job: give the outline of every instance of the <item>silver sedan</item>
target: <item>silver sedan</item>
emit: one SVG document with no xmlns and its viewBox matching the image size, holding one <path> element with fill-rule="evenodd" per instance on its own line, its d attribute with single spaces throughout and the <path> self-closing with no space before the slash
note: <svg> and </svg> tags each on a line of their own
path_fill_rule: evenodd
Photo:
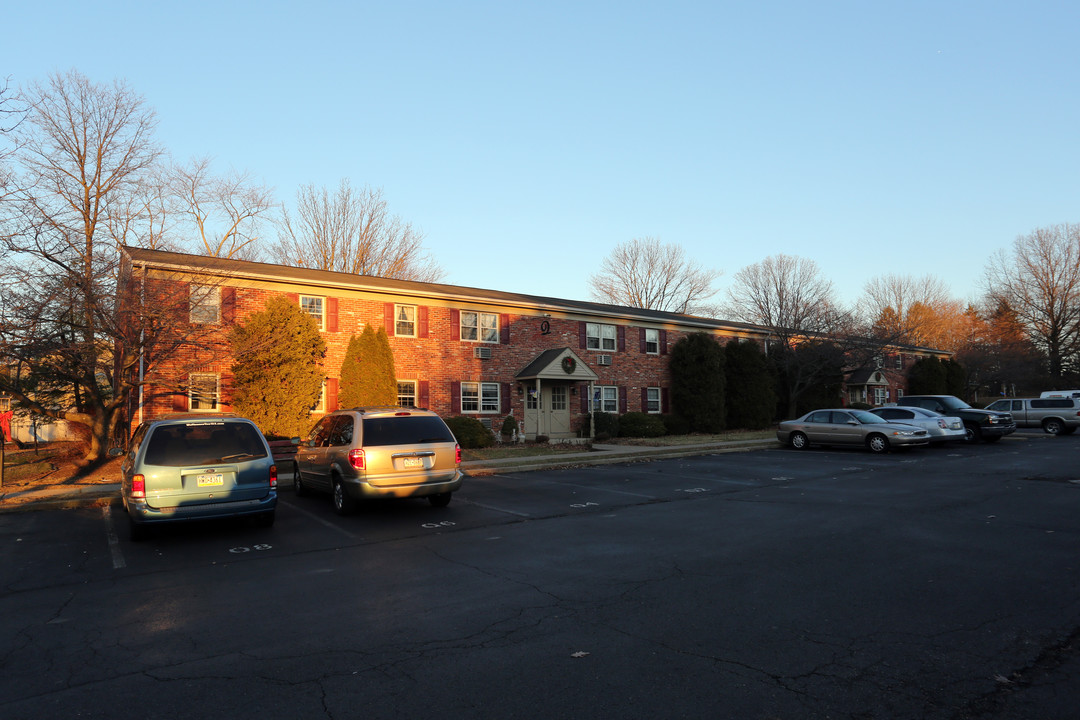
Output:
<svg viewBox="0 0 1080 720">
<path fill-rule="evenodd" d="M 898 422 L 913 425 L 928 430 L 930 444 L 966 440 L 966 432 L 962 419 L 958 417 L 946 416 L 936 412 L 917 407 L 897 407 L 890 406 L 872 409 L 868 411 L 890 422 Z"/>
<path fill-rule="evenodd" d="M 892 447 L 908 447 L 929 444 L 929 435 L 925 429 L 905 424 L 888 422 L 877 415 L 863 410 L 839 409 L 823 409 L 810 412 L 798 419 L 780 422 L 777 432 L 777 439 L 797 449 L 805 449 L 812 444 L 825 445 L 861 445 L 876 453 L 886 452 Z"/>
</svg>

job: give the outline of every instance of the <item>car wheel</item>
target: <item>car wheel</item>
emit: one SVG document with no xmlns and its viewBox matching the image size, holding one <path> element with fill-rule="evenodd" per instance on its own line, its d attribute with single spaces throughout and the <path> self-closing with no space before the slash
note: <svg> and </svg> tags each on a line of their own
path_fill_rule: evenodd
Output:
<svg viewBox="0 0 1080 720">
<path fill-rule="evenodd" d="M 352 514 L 356 508 L 356 501 L 348 493 L 343 482 L 340 477 L 336 476 L 333 479 L 333 490 L 332 495 L 334 507 L 338 515 L 344 516 Z"/>
<path fill-rule="evenodd" d="M 439 494 L 431 495 L 428 497 L 430 504 L 434 507 L 447 507 L 451 500 L 452 493 L 441 493 Z"/>
<path fill-rule="evenodd" d="M 267 528 L 272 527 L 276 518 L 276 510 L 271 510 L 255 516 L 255 522 L 258 527 Z"/>
<path fill-rule="evenodd" d="M 1051 418 L 1044 421 L 1043 428 L 1046 433 L 1053 435 L 1058 435 L 1062 433 L 1063 429 L 1063 425 L 1060 420 Z"/>
<path fill-rule="evenodd" d="M 304 496 L 308 494 L 308 488 L 303 484 L 300 471 L 297 463 L 293 462 L 293 489 L 296 496 Z"/>
<path fill-rule="evenodd" d="M 980 441 L 982 438 L 981 430 L 977 426 L 965 424 L 965 438 L 966 442 L 972 443 Z"/>
<path fill-rule="evenodd" d="M 866 444 L 870 451 L 874 453 L 883 453 L 889 451 L 890 444 L 888 440 L 885 436 L 878 434 L 872 434 L 867 439 Z"/>
<path fill-rule="evenodd" d="M 800 432 L 793 432 L 789 439 L 789 442 L 792 448 L 799 450 L 803 450 L 808 448 L 809 444 L 807 436 Z"/>
</svg>

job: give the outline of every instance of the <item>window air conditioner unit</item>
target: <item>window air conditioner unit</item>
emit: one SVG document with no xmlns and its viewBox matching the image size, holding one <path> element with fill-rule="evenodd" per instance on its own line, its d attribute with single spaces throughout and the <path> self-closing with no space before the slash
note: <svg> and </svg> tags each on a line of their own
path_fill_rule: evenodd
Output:
<svg viewBox="0 0 1080 720">
<path fill-rule="evenodd" d="M 474 357 L 478 359 L 491 359 L 491 349 L 486 347 L 475 347 L 474 350 Z"/>
<path fill-rule="evenodd" d="M 612 357 L 609 355 L 599 355 L 597 359 L 598 365 L 605 366 L 610 366 L 612 363 Z"/>
</svg>

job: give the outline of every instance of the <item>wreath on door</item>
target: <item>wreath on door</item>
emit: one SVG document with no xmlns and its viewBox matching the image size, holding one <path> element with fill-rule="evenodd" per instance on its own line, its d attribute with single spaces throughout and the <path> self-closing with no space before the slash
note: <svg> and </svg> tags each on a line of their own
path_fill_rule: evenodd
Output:
<svg viewBox="0 0 1080 720">
<path fill-rule="evenodd" d="M 576 368 L 576 363 L 575 359 L 571 356 L 567 356 L 562 359 L 561 364 L 562 369 L 568 374 L 572 374 Z"/>
</svg>

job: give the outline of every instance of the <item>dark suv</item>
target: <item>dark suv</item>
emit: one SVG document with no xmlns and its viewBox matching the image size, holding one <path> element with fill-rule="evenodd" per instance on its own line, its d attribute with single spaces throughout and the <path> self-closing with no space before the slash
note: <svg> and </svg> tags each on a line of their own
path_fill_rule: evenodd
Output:
<svg viewBox="0 0 1080 720">
<path fill-rule="evenodd" d="M 297 449 L 294 465 L 294 488 L 298 496 L 313 491 L 330 493 L 338 514 L 350 514 L 361 500 L 379 498 L 425 497 L 436 507 L 445 507 L 462 484 L 460 447 L 446 423 L 434 412 L 412 408 L 390 407 L 340 410 L 323 417 Z"/>
<path fill-rule="evenodd" d="M 1016 430 L 1015 421 L 1010 413 L 978 409 L 972 407 L 955 396 L 947 395 L 908 395 L 899 399 L 896 404 L 900 406 L 910 406 L 919 407 L 946 415 L 960 417 L 964 424 L 967 442 L 975 442 L 981 440 L 988 442 L 994 442 Z"/>
</svg>

